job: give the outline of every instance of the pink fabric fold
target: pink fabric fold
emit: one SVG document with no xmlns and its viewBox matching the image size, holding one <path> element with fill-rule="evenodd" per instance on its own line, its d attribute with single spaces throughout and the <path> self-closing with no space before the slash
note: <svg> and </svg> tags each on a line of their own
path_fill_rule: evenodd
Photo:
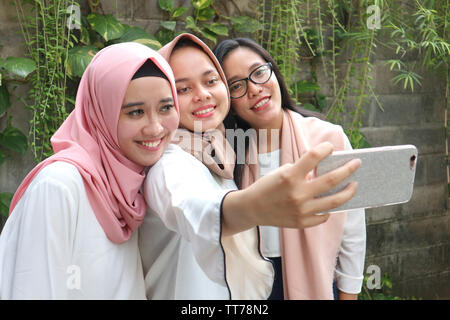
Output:
<svg viewBox="0 0 450 320">
<path fill-rule="evenodd" d="M 284 296 L 286 300 L 303 299 L 333 299 L 332 286 L 336 261 L 342 237 L 346 213 L 333 213 L 326 223 L 306 229 L 299 229 L 281 228 L 281 243 L 283 267 L 283 276 Z M 290 110 L 285 110 L 283 116 L 283 121 L 281 133 L 281 165 L 288 163 L 293 163 L 309 150 L 319 144 L 326 141 L 331 142 L 336 150 L 343 150 L 345 146 L 344 133 L 341 127 L 332 124 L 313 117 L 306 118 Z M 246 163 L 243 170 L 242 183 L 243 189 L 253 183 L 259 176 L 259 168 L 257 163 L 248 161 L 257 157 L 255 143 L 253 143 L 246 156 Z"/>
<path fill-rule="evenodd" d="M 178 109 L 176 90 L 173 74 L 167 62 L 156 51 L 137 43 L 122 43 L 106 47 L 96 54 L 84 72 L 78 88 L 75 108 L 53 136 L 51 139 L 54 155 L 39 163 L 27 176 L 17 190 L 11 202 L 10 215 L 33 179 L 44 167 L 55 161 L 65 161 L 77 167 L 83 179 L 86 192 L 90 203 L 98 221 L 108 238 L 115 243 L 124 243 L 143 221 L 146 210 L 145 200 L 139 191 L 145 177 L 144 168 L 127 159 L 121 151 L 118 143 L 117 128 L 120 112 L 125 94 L 132 77 L 144 62 L 151 59 L 169 79 L 177 111 Z"/>
</svg>

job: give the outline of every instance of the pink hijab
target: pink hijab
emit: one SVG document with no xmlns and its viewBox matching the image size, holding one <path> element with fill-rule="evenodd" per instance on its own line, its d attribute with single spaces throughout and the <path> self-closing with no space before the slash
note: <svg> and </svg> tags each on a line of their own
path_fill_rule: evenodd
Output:
<svg viewBox="0 0 450 320">
<path fill-rule="evenodd" d="M 144 168 L 127 159 L 121 151 L 118 143 L 117 128 L 120 112 L 125 94 L 132 77 L 139 68 L 149 59 L 166 75 L 170 82 L 177 112 L 178 108 L 176 90 L 173 74 L 167 62 L 156 51 L 137 43 L 122 43 L 106 47 L 96 54 L 85 71 L 80 82 L 77 94 L 75 108 L 53 136 L 51 142 L 55 154 L 38 164 L 27 176 L 17 190 L 11 202 L 10 215 L 25 192 L 28 186 L 41 169 L 56 161 L 65 161 L 77 167 L 83 179 L 87 196 L 98 221 L 108 238 L 115 243 L 122 243 L 128 240 L 144 219 L 146 208 L 145 200 L 139 191 L 145 177 Z"/>
<path fill-rule="evenodd" d="M 346 213 L 333 213 L 325 223 L 311 228 L 301 229 L 282 228 L 280 237 L 283 267 L 283 278 L 284 296 L 285 300 L 302 299 L 333 299 L 332 286 L 337 257 L 342 237 L 344 224 L 346 217 Z M 288 163 L 293 163 L 309 150 L 320 143 L 327 141 L 332 143 L 336 150 L 343 150 L 345 146 L 344 141 L 344 133 L 341 127 L 312 117 L 305 118 L 299 114 L 286 109 L 283 113 L 283 120 L 281 132 L 281 165 Z M 254 143 L 247 153 L 242 176 L 242 188 L 247 187 L 259 178 L 258 164 L 250 164 L 249 159 L 256 159 L 256 147 Z"/>
</svg>

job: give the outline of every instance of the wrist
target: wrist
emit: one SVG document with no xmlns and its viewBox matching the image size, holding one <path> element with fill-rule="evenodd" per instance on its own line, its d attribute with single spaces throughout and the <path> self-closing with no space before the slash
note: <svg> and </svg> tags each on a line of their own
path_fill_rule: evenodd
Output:
<svg viewBox="0 0 450 320">
<path fill-rule="evenodd" d="M 222 201 L 222 228 L 224 236 L 230 235 L 247 230 L 257 225 L 254 202 L 251 199 L 249 192 L 245 190 L 238 190 L 227 193 Z"/>
<path fill-rule="evenodd" d="M 352 294 L 344 292 L 339 290 L 338 295 L 338 299 L 341 300 L 357 300 L 358 298 L 358 294 Z"/>
</svg>

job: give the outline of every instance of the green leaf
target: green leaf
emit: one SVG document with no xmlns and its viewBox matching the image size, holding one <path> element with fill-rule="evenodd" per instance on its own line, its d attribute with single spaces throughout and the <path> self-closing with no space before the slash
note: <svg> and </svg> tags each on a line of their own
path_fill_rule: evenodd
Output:
<svg viewBox="0 0 450 320">
<path fill-rule="evenodd" d="M 126 26 L 126 29 L 123 35 L 116 41 L 119 42 L 135 42 L 143 44 L 155 50 L 157 50 L 161 48 L 161 43 L 156 39 L 157 38 L 143 29 L 136 27 Z"/>
<path fill-rule="evenodd" d="M 9 91 L 8 91 L 6 83 L 2 83 L 4 84 L 0 86 L 0 116 L 4 114 L 9 107 L 11 106 L 10 99 Z"/>
<path fill-rule="evenodd" d="M 325 95 L 321 94 L 322 93 L 317 93 L 316 96 L 316 100 L 317 98 L 318 105 L 322 110 L 327 107 L 327 103 Z"/>
<path fill-rule="evenodd" d="M 216 44 L 217 40 L 217 39 L 216 35 L 211 33 L 211 32 L 206 29 L 203 31 L 204 30 L 200 30 L 200 33 L 202 37 L 207 39 L 211 41 L 215 44 Z"/>
<path fill-rule="evenodd" d="M 158 0 L 158 4 L 159 6 L 162 10 L 171 12 L 173 10 L 174 6 L 174 0 Z"/>
<path fill-rule="evenodd" d="M 187 8 L 182 6 L 178 7 L 172 14 L 172 18 L 176 18 L 184 14 L 187 10 Z"/>
<path fill-rule="evenodd" d="M 81 29 L 80 42 L 84 44 L 89 45 L 91 42 L 89 32 L 87 28 L 83 27 L 81 27 Z"/>
<path fill-rule="evenodd" d="M 214 33 L 219 35 L 228 36 L 228 27 L 225 25 L 218 23 L 213 23 L 211 24 L 204 24 L 204 28 Z"/>
<path fill-rule="evenodd" d="M 355 129 L 351 130 L 352 129 L 348 130 L 345 130 L 345 132 L 349 138 L 349 140 L 354 150 L 355 149 L 369 148 L 370 146 L 365 137 L 362 133 L 361 131 Z"/>
<path fill-rule="evenodd" d="M 96 13 L 90 13 L 87 18 L 92 28 L 102 36 L 105 41 L 108 41 L 120 38 L 123 34 L 126 28 L 110 14 L 103 15 Z"/>
<path fill-rule="evenodd" d="M 2 66 L 3 68 L 12 74 L 13 74 L 22 78 L 25 78 L 36 69 L 36 65 L 34 61 L 30 59 L 26 58 L 18 57 L 8 57 L 7 59 L 3 61 Z"/>
<path fill-rule="evenodd" d="M 193 5 L 196 10 L 201 10 L 206 8 L 210 6 L 213 0 L 191 0 L 192 5 Z"/>
<path fill-rule="evenodd" d="M 176 26 L 176 21 L 161 21 L 160 24 L 163 28 L 168 29 L 166 30 L 174 31 Z"/>
<path fill-rule="evenodd" d="M 258 20 L 245 16 L 237 16 L 239 17 L 235 17 L 231 18 L 233 25 L 234 30 L 238 32 L 247 33 L 253 33 L 257 31 L 262 29 L 263 27 L 259 22 Z"/>
<path fill-rule="evenodd" d="M 196 25 L 194 20 L 192 16 L 188 16 L 186 19 L 186 28 L 188 28 L 196 32 L 201 33 L 201 29 Z"/>
<path fill-rule="evenodd" d="M 311 92 L 315 91 L 320 90 L 320 86 L 316 83 L 309 82 L 305 80 L 301 80 L 293 84 L 293 90 L 294 90 L 299 94 L 307 92 Z"/>
<path fill-rule="evenodd" d="M 156 36 L 158 40 L 161 45 L 164 45 L 171 41 L 174 37 L 174 33 L 171 31 L 166 29 L 162 29 L 162 27 L 156 34 Z"/>
<path fill-rule="evenodd" d="M 0 135 L 0 145 L 8 149 L 22 154 L 26 151 L 28 147 L 27 138 L 20 130 L 12 126 L 8 126 Z"/>
<path fill-rule="evenodd" d="M 12 198 L 13 198 L 13 194 L 8 192 L 2 192 L 4 193 L 0 193 L 0 215 L 7 217 L 9 216 L 9 208 Z"/>
<path fill-rule="evenodd" d="M 201 10 L 200 10 L 196 16 L 198 20 L 203 21 L 209 20 L 213 18 L 215 16 L 215 12 L 213 8 L 209 7 L 206 8 Z"/>
<path fill-rule="evenodd" d="M 139 43 L 147 46 L 154 50 L 158 50 L 162 47 L 161 43 L 157 40 L 147 39 L 138 39 L 131 41 L 134 42 Z"/>
<path fill-rule="evenodd" d="M 70 76 L 81 77 L 90 62 L 95 55 L 99 50 L 93 46 L 77 46 L 68 50 L 68 58 L 66 64 L 66 70 Z"/>
</svg>

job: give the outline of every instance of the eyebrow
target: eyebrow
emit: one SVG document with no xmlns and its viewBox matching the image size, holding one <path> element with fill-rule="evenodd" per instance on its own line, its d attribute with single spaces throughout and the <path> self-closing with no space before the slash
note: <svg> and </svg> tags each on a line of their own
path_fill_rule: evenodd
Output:
<svg viewBox="0 0 450 320">
<path fill-rule="evenodd" d="M 216 73 L 219 74 L 217 70 L 215 69 L 209 69 L 207 70 L 201 75 L 202 77 L 208 75 L 212 73 Z M 176 83 L 188 81 L 191 78 L 186 77 L 184 78 L 180 78 L 175 80 Z"/>
<path fill-rule="evenodd" d="M 144 105 L 145 103 L 141 101 L 136 101 L 138 102 L 134 102 L 128 103 L 122 106 L 122 109 L 128 108 L 141 105 Z M 169 97 L 162 99 L 158 102 L 160 103 L 164 103 L 173 102 L 173 98 L 172 97 Z"/>
<path fill-rule="evenodd" d="M 132 103 L 128 103 L 122 106 L 122 109 L 128 108 L 140 105 L 142 105 L 145 103 L 143 102 L 130 102 Z"/>
<path fill-rule="evenodd" d="M 257 62 L 253 63 L 253 64 L 249 66 L 248 71 L 249 69 L 249 72 L 253 71 L 256 67 L 263 65 L 265 63 L 258 62 Z M 229 79 L 227 79 L 227 82 L 230 83 L 236 80 L 239 80 L 244 79 L 240 77 L 236 75 L 237 76 L 234 76 Z"/>
</svg>

